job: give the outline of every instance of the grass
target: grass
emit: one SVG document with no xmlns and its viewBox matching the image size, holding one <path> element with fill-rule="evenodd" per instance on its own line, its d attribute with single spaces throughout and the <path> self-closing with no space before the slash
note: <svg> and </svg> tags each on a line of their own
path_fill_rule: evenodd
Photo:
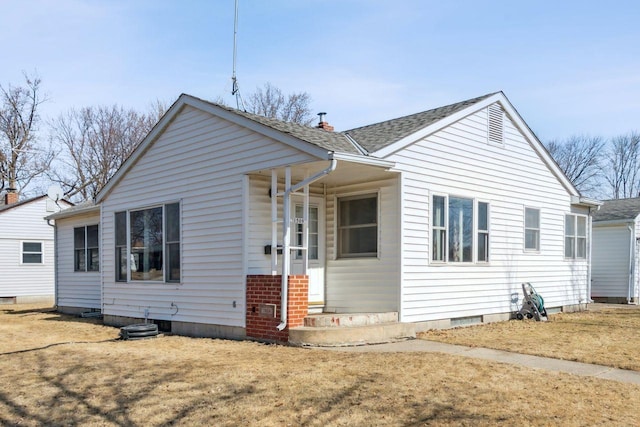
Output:
<svg viewBox="0 0 640 427">
<path fill-rule="evenodd" d="M 0 310 L 0 425 L 77 425 L 134 426 L 189 425 L 331 426 L 516 425 L 627 425 L 637 418 L 634 402 L 640 400 L 640 387 L 616 382 L 520 368 L 508 365 L 447 355 L 423 353 L 363 353 L 333 352 L 254 343 L 169 336 L 139 341 L 117 341 L 118 329 L 103 326 L 95 320 L 81 320 L 36 307 L 12 306 Z"/>
<path fill-rule="evenodd" d="M 591 305 L 591 307 L 604 307 L 581 312 L 550 315 L 548 322 L 538 322 L 531 320 L 503 322 L 444 330 L 432 330 L 420 334 L 420 338 L 461 345 L 484 347 L 528 354 L 609 366 L 617 368 L 640 371 L 640 341 L 637 336 L 640 329 L 640 306 L 607 306 Z"/>
</svg>

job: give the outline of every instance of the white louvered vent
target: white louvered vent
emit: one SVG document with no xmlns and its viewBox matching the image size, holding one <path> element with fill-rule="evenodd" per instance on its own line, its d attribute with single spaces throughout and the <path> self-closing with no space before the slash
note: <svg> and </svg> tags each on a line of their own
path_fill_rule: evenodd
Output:
<svg viewBox="0 0 640 427">
<path fill-rule="evenodd" d="M 504 140 L 504 126 L 503 119 L 504 115 L 502 109 L 498 103 L 495 103 L 488 106 L 488 140 L 492 143 L 503 144 Z"/>
</svg>

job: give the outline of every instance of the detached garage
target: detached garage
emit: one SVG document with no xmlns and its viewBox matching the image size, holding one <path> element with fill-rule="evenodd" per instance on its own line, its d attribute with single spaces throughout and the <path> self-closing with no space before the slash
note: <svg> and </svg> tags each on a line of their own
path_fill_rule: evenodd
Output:
<svg viewBox="0 0 640 427">
<path fill-rule="evenodd" d="M 592 300 L 599 302 L 622 303 L 630 303 L 637 304 L 640 299 L 640 291 L 638 270 L 640 229 L 640 198 L 631 198 L 605 201 L 600 209 L 593 217 L 592 283 Z"/>
</svg>

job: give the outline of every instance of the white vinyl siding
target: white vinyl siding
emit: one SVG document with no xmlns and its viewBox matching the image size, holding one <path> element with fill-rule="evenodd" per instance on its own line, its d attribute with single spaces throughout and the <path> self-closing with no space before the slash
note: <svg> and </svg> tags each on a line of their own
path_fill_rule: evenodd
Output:
<svg viewBox="0 0 640 427">
<path fill-rule="evenodd" d="M 258 170 L 310 161 L 310 156 L 288 146 L 199 110 L 186 106 L 174 119 L 104 200 L 102 206 L 104 306 L 104 314 L 142 318 L 146 308 L 150 317 L 156 319 L 244 327 L 246 311 L 245 300 L 245 282 L 243 206 L 244 175 Z M 180 282 L 170 286 L 165 283 L 115 283 L 115 271 L 114 212 L 173 202 L 179 199 L 181 206 L 181 250 L 182 268 Z"/>
<path fill-rule="evenodd" d="M 511 302 L 513 293 L 522 299 L 520 283 L 531 282 L 545 299 L 548 308 L 586 302 L 586 278 L 587 264 L 585 260 L 564 261 L 564 216 L 571 212 L 571 197 L 508 116 L 504 115 L 504 144 L 487 144 L 487 109 L 482 109 L 388 157 L 403 174 L 403 210 L 402 235 L 403 243 L 401 303 L 402 307 L 401 321 L 423 321 L 510 312 L 520 308 Z M 490 204 L 491 256 L 489 262 L 480 264 L 438 264 L 430 262 L 430 250 L 433 246 L 430 223 L 430 194 L 449 194 L 486 201 Z M 524 223 L 523 206 L 546 206 L 540 213 L 540 228 L 545 231 L 540 236 L 540 253 L 524 252 Z"/>
<path fill-rule="evenodd" d="M 47 203 L 48 198 L 44 197 L 0 212 L 0 297 L 53 297 L 54 293 L 54 228 L 48 225 L 44 217 L 55 212 Z M 42 244 L 42 263 L 34 264 L 22 264 L 22 242 L 38 242 Z"/>
<path fill-rule="evenodd" d="M 99 271 L 75 271 L 73 254 L 74 250 L 74 228 L 92 226 L 98 223 L 100 216 L 98 211 L 91 213 L 81 214 L 71 217 L 56 220 L 57 234 L 56 249 L 59 255 L 57 259 L 57 272 L 58 280 L 56 298 L 56 305 L 68 308 L 101 309 L 101 288 Z M 98 226 L 98 239 L 100 243 L 101 230 Z"/>
<path fill-rule="evenodd" d="M 382 312 L 399 310 L 397 285 L 400 280 L 399 257 L 400 252 L 398 195 L 400 191 L 399 180 L 394 178 L 385 180 L 369 182 L 365 184 L 333 187 L 327 194 L 327 269 L 326 310 L 341 312 Z M 374 191 L 378 196 L 378 202 L 380 223 L 378 229 L 378 257 L 354 258 L 340 258 L 337 252 L 338 246 L 337 229 L 338 231 L 336 202 L 343 197 L 372 194 Z"/>
</svg>

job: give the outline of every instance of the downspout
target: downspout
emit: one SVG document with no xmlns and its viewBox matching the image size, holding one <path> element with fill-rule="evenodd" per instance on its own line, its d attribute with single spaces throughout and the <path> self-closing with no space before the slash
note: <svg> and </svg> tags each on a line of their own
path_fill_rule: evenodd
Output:
<svg viewBox="0 0 640 427">
<path fill-rule="evenodd" d="M 51 224 L 51 220 L 47 218 L 47 225 L 54 229 L 54 304 L 57 309 L 58 303 L 58 296 L 59 294 L 58 290 L 59 286 L 58 269 L 58 250 L 57 246 L 58 240 L 58 230 L 56 224 Z"/>
<path fill-rule="evenodd" d="M 331 158 L 329 167 L 308 178 L 307 178 L 295 185 L 291 185 L 291 171 L 289 166 L 285 171 L 285 187 L 283 195 L 283 239 L 282 262 L 281 302 L 281 323 L 276 327 L 280 331 L 284 330 L 287 325 L 288 287 L 288 278 L 290 266 L 290 195 L 302 188 L 320 179 L 334 171 L 337 166 L 337 160 Z"/>
<path fill-rule="evenodd" d="M 629 256 L 629 266 L 628 289 L 627 304 L 631 304 L 631 300 L 633 292 L 634 279 L 635 267 L 635 242 L 634 229 L 631 222 L 627 226 L 629 233 L 630 237 L 629 248 L 630 253 Z"/>
<path fill-rule="evenodd" d="M 588 238 L 587 243 L 588 257 L 587 261 L 588 265 L 587 270 L 587 293 L 586 298 L 587 304 L 595 302 L 591 299 L 592 283 L 592 251 L 593 229 L 593 223 L 592 219 L 591 208 L 589 209 L 588 224 Z"/>
</svg>

